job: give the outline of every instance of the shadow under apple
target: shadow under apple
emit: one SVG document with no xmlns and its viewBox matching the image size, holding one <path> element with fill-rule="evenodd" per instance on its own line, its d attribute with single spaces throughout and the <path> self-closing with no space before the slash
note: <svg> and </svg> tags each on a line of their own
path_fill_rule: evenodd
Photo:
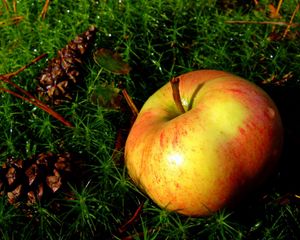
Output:
<svg viewBox="0 0 300 240">
<path fill-rule="evenodd" d="M 282 155 L 280 159 L 279 166 L 276 182 L 277 187 L 277 191 L 284 193 L 290 192 L 299 194 L 300 190 L 300 105 L 299 107 L 300 99 L 300 88 L 295 86 L 286 87 L 280 86 L 274 86 L 270 87 L 264 87 L 265 91 L 269 94 L 276 104 L 279 110 L 282 119 L 284 130 L 284 143 Z"/>
<path fill-rule="evenodd" d="M 299 215 L 299 211 L 294 212 L 290 212 L 300 207 L 300 199 L 297 197 L 300 193 L 300 105 L 300 88 L 295 86 L 288 87 L 278 86 L 263 86 L 262 87 L 271 97 L 277 106 L 281 116 L 284 130 L 284 141 L 283 150 L 277 170 L 261 188 L 251 194 L 239 205 L 233 210 L 233 219 L 246 227 L 246 239 L 260 239 L 261 235 L 265 229 L 272 229 L 275 223 L 281 225 L 280 232 L 285 225 L 284 233 L 290 235 L 290 239 L 299 239 L 299 225 L 295 217 Z M 277 234 L 276 229 L 273 229 L 273 234 Z"/>
</svg>

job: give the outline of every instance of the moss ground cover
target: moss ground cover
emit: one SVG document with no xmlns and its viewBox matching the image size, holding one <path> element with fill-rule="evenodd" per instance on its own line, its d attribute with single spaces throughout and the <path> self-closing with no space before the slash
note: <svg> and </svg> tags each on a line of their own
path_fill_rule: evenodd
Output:
<svg viewBox="0 0 300 240">
<path fill-rule="evenodd" d="M 10 80 L 37 97 L 37 77 L 46 66 L 48 61 L 57 55 L 59 50 L 78 35 L 94 24 L 98 29 L 92 50 L 103 48 L 118 54 L 131 67 L 129 74 L 116 74 L 97 64 L 91 55 L 83 63 L 84 81 L 73 90 L 73 100 L 52 108 L 73 124 L 69 128 L 38 107 L 5 92 L 2 88 L 14 90 L 9 84 L 0 82 L 0 161 L 4 163 L 9 156 L 26 159 L 37 153 L 67 151 L 79 154 L 83 160 L 79 183 L 69 185 L 72 196 L 59 191 L 53 198 L 45 199 L 31 207 L 30 216 L 20 208 L 9 204 L 5 195 L 0 198 L 0 239 L 99 239 L 299 239 L 300 225 L 299 152 L 299 142 L 300 126 L 299 122 L 300 70 L 299 14 L 297 10 L 298 1 L 217 1 L 149 0 L 50 1 L 48 8 L 43 8 L 48 1 L 1 1 L 0 6 L 0 76 L 15 71 L 42 54 L 47 53 L 45 57 Z M 266 185 L 235 210 L 225 209 L 208 218 L 189 218 L 160 209 L 131 183 L 122 161 L 122 139 L 116 150 L 116 141 L 121 131 L 125 139 L 131 116 L 130 110 L 119 103 L 108 104 L 121 83 L 138 107 L 155 91 L 174 76 L 193 70 L 206 68 L 224 70 L 237 74 L 263 87 L 277 103 L 281 113 L 285 129 L 285 145 L 279 169 Z M 95 102 L 95 92 L 100 100 Z M 280 4 L 280 8 L 277 14 L 276 8 Z"/>
</svg>

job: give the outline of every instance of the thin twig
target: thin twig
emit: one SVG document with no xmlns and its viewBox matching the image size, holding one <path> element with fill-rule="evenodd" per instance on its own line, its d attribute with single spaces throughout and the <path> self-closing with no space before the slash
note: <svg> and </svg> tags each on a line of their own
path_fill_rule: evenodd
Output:
<svg viewBox="0 0 300 240">
<path fill-rule="evenodd" d="M 9 11 L 10 13 L 9 6 L 6 0 L 2 0 L 3 4 L 5 7 L 8 13 Z"/>
<path fill-rule="evenodd" d="M 45 19 L 47 11 L 48 11 L 49 3 L 50 5 L 50 0 L 46 0 L 45 4 L 44 5 L 40 15 L 42 18 L 43 19 Z"/>
<path fill-rule="evenodd" d="M 0 77 L 2 77 L 10 79 L 15 76 L 19 74 L 19 73 L 23 71 L 30 66 L 34 64 L 43 58 L 47 56 L 47 54 L 43 54 L 39 56 L 32 60 L 31 62 L 17 70 L 17 71 L 10 73 L 2 75 L 0 75 Z"/>
<path fill-rule="evenodd" d="M 25 101 L 27 101 L 33 104 L 34 104 L 34 102 L 27 98 L 22 96 L 22 95 L 19 94 L 8 89 L 4 88 L 0 88 L 0 91 L 3 91 L 8 93 Z"/>
<path fill-rule="evenodd" d="M 61 122 L 65 125 L 69 127 L 73 127 L 73 125 L 62 117 L 59 113 L 56 112 L 46 105 L 42 103 L 35 98 L 32 99 L 28 98 L 25 97 L 15 92 L 5 88 L 0 88 L 0 91 L 3 91 L 8 93 L 12 95 L 30 103 L 34 105 L 48 113 L 48 114 L 52 116 Z"/>
<path fill-rule="evenodd" d="M 138 232 L 132 235 L 120 238 L 123 240 L 128 240 L 143 239 L 147 239 L 144 237 L 146 233 L 148 237 L 149 235 L 147 234 L 151 234 L 155 232 L 156 231 L 158 230 L 152 229 L 150 228 L 149 230 L 148 228 L 146 232 Z"/>
<path fill-rule="evenodd" d="M 279 14 L 279 12 L 281 8 L 283 1 L 284 0 L 279 0 L 279 2 L 276 9 L 275 14 L 275 16 L 278 16 Z M 275 30 L 275 27 L 277 26 L 273 25 L 272 28 L 272 32 L 276 31 Z"/>
<path fill-rule="evenodd" d="M 124 90 L 123 88 L 122 93 L 126 101 L 130 108 L 133 115 L 134 119 L 136 118 L 139 112 L 132 99 L 127 92 L 125 88 Z"/>
<path fill-rule="evenodd" d="M 17 75 L 24 70 L 44 57 L 48 55 L 46 54 L 42 54 L 33 60 L 28 64 L 14 72 L 8 74 L 0 75 L 0 81 L 4 82 L 11 85 L 13 87 L 17 90 L 24 94 L 24 95 L 28 97 L 25 97 L 15 92 L 5 88 L 0 88 L 0 90 L 8 93 L 32 104 L 43 110 L 55 118 L 60 121 L 65 125 L 69 127 L 73 127 L 73 125 L 62 117 L 62 116 L 44 103 L 22 88 L 18 85 L 11 81 L 11 77 L 12 78 Z"/>
<path fill-rule="evenodd" d="M 120 227 L 118 229 L 119 233 L 121 233 L 121 234 L 125 232 L 127 230 L 128 226 L 130 226 L 136 219 L 141 212 L 143 208 L 144 204 L 145 203 L 141 203 L 139 207 L 136 210 L 132 217 L 124 224 Z"/>
<path fill-rule="evenodd" d="M 0 24 L 0 26 L 4 26 L 2 25 L 6 26 L 15 24 L 16 25 L 24 19 L 24 17 L 22 16 L 17 16 L 13 17 L 5 21 L 1 21 Z"/>
<path fill-rule="evenodd" d="M 300 25 L 300 23 L 291 23 L 279 21 L 278 22 L 274 21 L 251 21 L 235 20 L 227 20 L 229 21 L 225 21 L 224 23 L 231 24 L 254 24 L 271 25 L 288 26 L 295 27 L 299 27 Z"/>
<path fill-rule="evenodd" d="M 17 1 L 15 0 L 13 0 L 13 10 L 15 14 L 17 11 Z"/>
<path fill-rule="evenodd" d="M 275 14 L 278 15 L 282 5 L 283 1 L 284 0 L 279 0 L 278 6 L 277 6 Z"/>
<path fill-rule="evenodd" d="M 296 7 L 292 15 L 288 25 L 284 32 L 282 36 L 282 39 L 284 39 L 288 33 L 290 29 L 291 25 L 292 27 L 293 21 L 294 19 L 296 14 L 299 10 L 300 6 L 300 2 L 299 2 Z"/>
<path fill-rule="evenodd" d="M 3 91 L 8 93 L 14 96 L 30 103 L 40 108 L 45 111 L 46 111 L 46 107 L 44 105 L 40 105 L 33 99 L 27 98 L 11 90 L 4 88 L 0 88 L 0 91 Z"/>
</svg>

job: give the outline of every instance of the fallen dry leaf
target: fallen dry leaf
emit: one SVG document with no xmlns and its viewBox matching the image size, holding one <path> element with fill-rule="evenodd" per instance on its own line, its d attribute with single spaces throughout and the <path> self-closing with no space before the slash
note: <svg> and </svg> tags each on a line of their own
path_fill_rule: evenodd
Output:
<svg viewBox="0 0 300 240">
<path fill-rule="evenodd" d="M 109 71 L 116 74 L 123 74 L 125 75 L 129 73 L 131 69 L 129 65 L 124 61 L 123 60 L 119 53 L 115 53 L 108 49 L 102 48 L 96 50 L 93 54 L 94 61 L 100 66 Z"/>
</svg>

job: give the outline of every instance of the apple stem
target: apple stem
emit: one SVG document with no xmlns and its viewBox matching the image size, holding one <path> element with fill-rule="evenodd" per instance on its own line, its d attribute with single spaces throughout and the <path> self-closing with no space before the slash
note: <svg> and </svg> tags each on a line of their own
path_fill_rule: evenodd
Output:
<svg viewBox="0 0 300 240">
<path fill-rule="evenodd" d="M 175 77 L 170 80 L 170 82 L 172 87 L 173 97 L 175 103 L 178 109 L 181 113 L 185 113 L 185 110 L 182 104 L 179 88 L 180 77 L 179 79 L 179 77 Z"/>
</svg>

